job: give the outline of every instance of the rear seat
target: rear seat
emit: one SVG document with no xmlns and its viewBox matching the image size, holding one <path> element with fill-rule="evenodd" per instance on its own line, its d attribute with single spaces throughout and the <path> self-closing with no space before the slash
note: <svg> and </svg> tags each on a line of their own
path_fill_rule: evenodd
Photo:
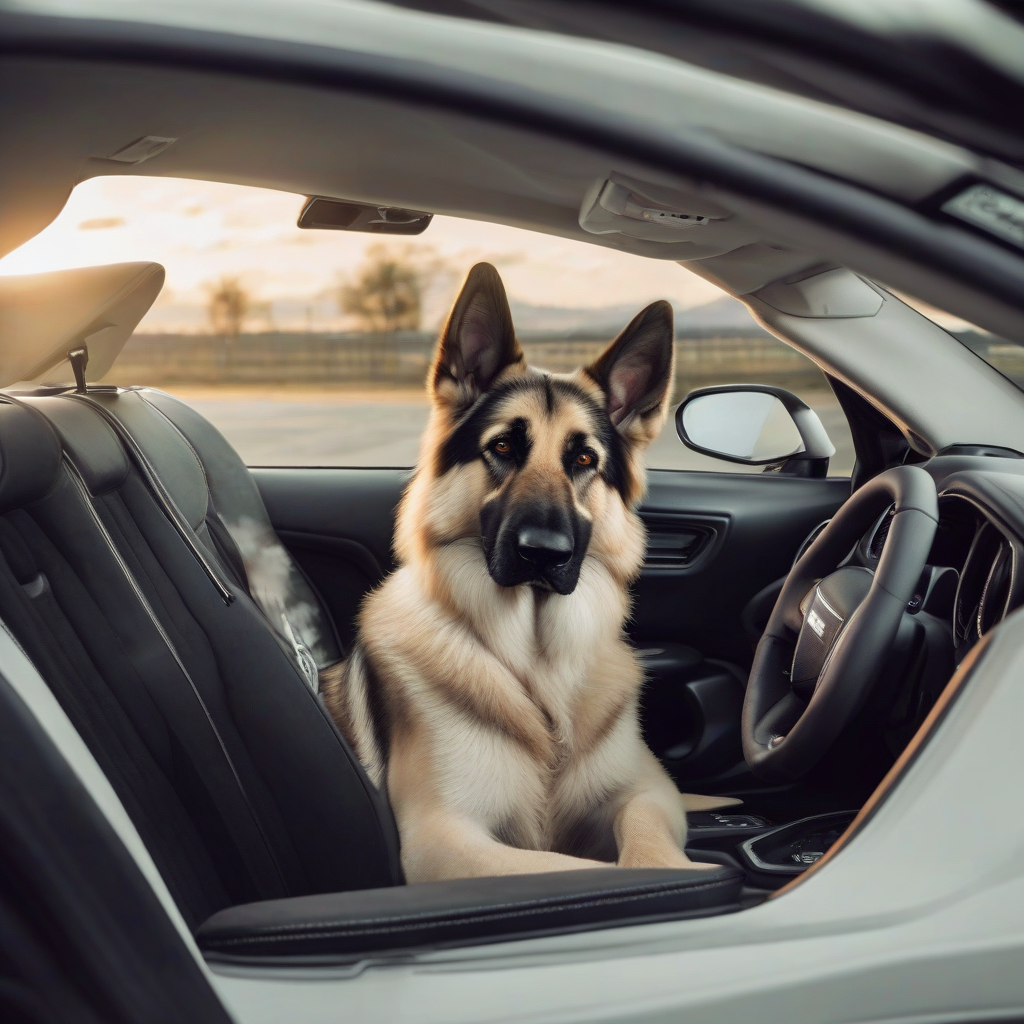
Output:
<svg viewBox="0 0 1024 1024">
<path fill-rule="evenodd" d="M 95 411 L 73 397 L 46 397 L 0 407 L 0 441 L 5 473 L 0 478 L 0 542 L 7 586 L 0 598 L 0 612 L 93 750 L 143 835 L 187 920 L 194 926 L 218 909 L 238 902 L 394 884 L 401 881 L 394 828 L 384 800 L 368 780 L 334 725 L 244 592 L 229 583 L 230 605 L 158 506 L 109 427 Z"/>
<path fill-rule="evenodd" d="M 214 429 L 167 395 L 99 389 L 73 395 L 67 387 L 0 400 L 0 617 L 40 671 L 112 782 L 185 916 L 211 957 L 342 960 L 401 946 L 494 940 L 511 934 L 705 914 L 735 907 L 742 878 L 736 870 L 639 872 L 606 870 L 389 888 L 401 883 L 396 830 L 386 802 L 366 777 L 315 694 L 315 668 L 341 656 L 329 619 L 277 540 L 247 470 Z M 57 333 L 30 365 L 58 364 L 77 342 Z M 103 323 L 119 319 L 108 300 Z M 278 573 L 263 581 L 268 557 Z"/>
</svg>

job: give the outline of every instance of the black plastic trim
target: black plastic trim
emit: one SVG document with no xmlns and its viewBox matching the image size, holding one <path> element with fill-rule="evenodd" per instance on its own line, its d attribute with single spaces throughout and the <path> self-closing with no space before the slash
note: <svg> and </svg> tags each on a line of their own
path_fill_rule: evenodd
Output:
<svg viewBox="0 0 1024 1024">
<path fill-rule="evenodd" d="M 821 814 L 803 818 L 763 832 L 742 842 L 739 847 L 743 859 L 756 871 L 788 877 L 798 876 L 806 871 L 809 865 L 781 864 L 765 861 L 760 855 L 763 846 L 772 844 L 773 840 L 791 836 L 795 838 L 808 831 L 841 824 L 845 830 L 851 823 L 857 812 L 852 810 Z"/>
<path fill-rule="evenodd" d="M 361 543 L 347 538 L 291 529 L 279 529 L 275 531 L 282 542 L 289 551 L 301 549 L 313 552 L 326 552 L 340 556 L 353 563 L 370 578 L 376 581 L 382 580 L 385 574 L 378 561 L 368 547 Z"/>
<path fill-rule="evenodd" d="M 644 575 L 677 575 L 698 571 L 709 559 L 713 558 L 727 537 L 730 520 L 729 516 L 703 515 L 649 511 L 641 507 L 640 514 L 648 535 L 643 570 Z M 697 536 L 690 546 L 680 551 L 677 557 L 652 555 L 652 551 L 657 550 L 651 538 L 681 533 L 692 533 Z"/>
</svg>

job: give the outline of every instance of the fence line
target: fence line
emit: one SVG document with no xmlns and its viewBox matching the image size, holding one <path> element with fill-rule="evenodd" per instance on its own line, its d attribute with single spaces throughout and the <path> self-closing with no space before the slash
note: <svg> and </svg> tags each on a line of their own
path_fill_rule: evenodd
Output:
<svg viewBox="0 0 1024 1024">
<path fill-rule="evenodd" d="M 332 387 L 351 385 L 418 386 L 423 383 L 436 340 L 432 334 L 405 332 L 386 334 L 251 333 L 232 340 L 210 335 L 137 334 L 130 339 L 105 380 L 117 384 L 284 385 L 316 385 Z M 768 335 L 685 338 L 677 339 L 677 379 L 691 387 L 700 383 L 754 380 L 812 386 L 824 383 L 819 370 L 801 354 Z M 523 339 L 523 347 L 530 364 L 562 373 L 594 360 L 609 339 L 540 337 Z"/>
</svg>

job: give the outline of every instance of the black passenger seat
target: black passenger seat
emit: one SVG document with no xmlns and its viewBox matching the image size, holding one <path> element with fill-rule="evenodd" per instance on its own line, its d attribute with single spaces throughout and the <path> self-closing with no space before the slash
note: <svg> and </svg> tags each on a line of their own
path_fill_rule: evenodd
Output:
<svg viewBox="0 0 1024 1024">
<path fill-rule="evenodd" d="M 187 547 L 127 458 L 113 432 L 96 411 L 73 397 L 48 397 L 0 407 L 0 456 L 4 461 L 0 542 L 11 578 L 0 602 L 0 614 L 49 684 L 102 765 L 139 828 L 184 915 L 193 925 L 223 906 L 244 901 L 399 883 L 396 834 L 385 802 L 367 778 L 324 709 L 245 593 L 232 585 L 229 604 Z M 26 451 L 25 485 L 18 469 Z"/>
<path fill-rule="evenodd" d="M 403 886 L 394 818 L 317 697 L 308 656 L 320 667 L 341 656 L 329 619 L 299 574 L 278 573 L 288 586 L 267 589 L 259 560 L 268 549 L 280 568 L 282 551 L 247 469 L 215 430 L 173 398 L 131 390 L 86 388 L 83 381 L 0 397 L 0 618 L 39 670 L 114 787 L 186 919 L 212 958 L 346 960 L 390 949 L 495 940 L 517 934 L 702 915 L 736 908 L 742 878 L 736 869 L 640 872 L 615 869 Z M 7 380 L 59 373 L 69 351 L 80 378 L 89 337 L 115 328 L 123 343 L 145 309 L 137 289 L 152 289 L 153 272 L 131 265 L 88 277 L 122 296 L 124 305 L 80 288 L 88 300 L 64 305 L 68 325 L 9 363 Z M 21 298 L 34 287 L 45 297 L 48 274 L 19 283 Z M 246 528 L 262 542 L 247 552 Z"/>
<path fill-rule="evenodd" d="M 343 652 L 332 617 L 276 534 L 254 480 L 239 456 L 216 428 L 182 401 L 153 388 L 95 391 L 88 396 L 119 434 L 137 464 L 148 465 L 171 506 L 191 510 L 200 523 L 198 533 L 223 568 L 257 603 L 270 625 L 294 655 L 294 660 L 313 689 L 318 689 L 317 673 L 342 659 Z"/>
</svg>

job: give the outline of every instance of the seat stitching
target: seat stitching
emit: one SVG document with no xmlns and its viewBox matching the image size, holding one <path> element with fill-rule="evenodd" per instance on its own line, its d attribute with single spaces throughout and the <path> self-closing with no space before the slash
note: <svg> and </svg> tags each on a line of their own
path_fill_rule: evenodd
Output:
<svg viewBox="0 0 1024 1024">
<path fill-rule="evenodd" d="M 536 903 L 513 910 L 505 910 L 517 904 L 502 904 L 498 908 L 503 913 L 474 914 L 472 910 L 462 911 L 460 917 L 439 918 L 424 914 L 398 920 L 396 924 L 385 927 L 356 927 L 326 932 L 313 922 L 284 926 L 277 930 L 232 938 L 201 940 L 205 946 L 225 946 L 258 943 L 268 941 L 289 941 L 313 938 L 327 938 L 390 933 L 412 930 L 425 924 L 469 924 L 535 916 L 551 910 L 568 911 L 640 901 L 683 892 L 697 892 L 726 888 L 736 880 L 730 879 L 696 886 L 662 889 L 652 892 L 628 894 L 623 890 L 610 897 L 594 899 L 585 896 L 575 898 L 576 902 L 555 904 L 553 898 L 541 905 Z M 376 918 L 365 922 L 369 925 L 386 922 L 389 918 Z M 343 922 L 330 922 L 326 928 L 342 929 Z M 299 929 L 309 929 L 305 932 L 294 933 Z"/>
</svg>

